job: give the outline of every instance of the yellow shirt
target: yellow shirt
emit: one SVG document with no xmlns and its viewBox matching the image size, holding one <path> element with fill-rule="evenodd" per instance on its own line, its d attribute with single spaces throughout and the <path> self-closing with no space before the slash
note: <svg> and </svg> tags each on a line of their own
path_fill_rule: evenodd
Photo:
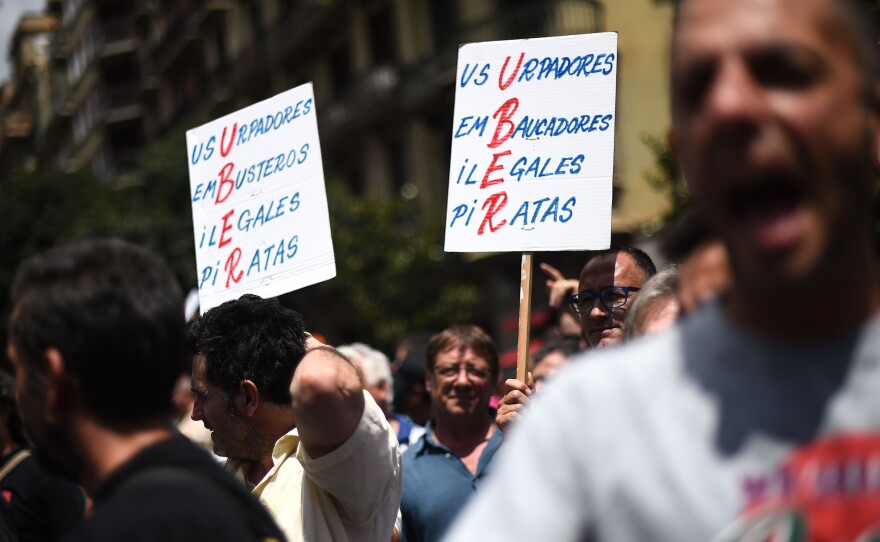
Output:
<svg viewBox="0 0 880 542">
<path fill-rule="evenodd" d="M 366 541 L 387 542 L 390 538 L 402 495 L 402 469 L 396 436 L 373 398 L 365 391 L 365 408 L 356 430 L 348 440 L 331 453 L 312 460 L 300 445 L 296 428 L 280 438 L 273 448 L 273 467 L 252 491 L 269 510 L 290 542 L 309 541 Z M 242 462 L 229 460 L 225 467 L 244 481 Z"/>
</svg>

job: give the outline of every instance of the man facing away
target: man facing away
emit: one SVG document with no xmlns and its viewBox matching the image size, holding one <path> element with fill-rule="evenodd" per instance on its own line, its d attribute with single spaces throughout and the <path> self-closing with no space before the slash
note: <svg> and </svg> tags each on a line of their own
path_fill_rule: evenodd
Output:
<svg viewBox="0 0 880 542">
<path fill-rule="evenodd" d="M 490 463 L 501 442 L 501 432 L 496 429 L 489 401 L 498 381 L 499 361 L 495 344 L 485 332 L 473 325 L 457 325 L 434 335 L 429 341 L 426 358 L 427 364 L 426 386 L 432 398 L 432 416 L 425 433 L 404 455 L 404 491 L 401 506 L 403 523 L 402 538 L 405 542 L 438 541 L 488 472 Z"/>
<path fill-rule="evenodd" d="M 165 264 L 150 252 L 122 242 L 90 240 L 56 248 L 28 259 L 19 269 L 12 289 L 12 310 L 9 326 L 8 355 L 16 372 L 16 388 L 23 424 L 44 467 L 78 482 L 95 502 L 93 512 L 71 540 L 133 540 L 158 541 L 225 540 L 279 541 L 284 537 L 265 509 L 203 451 L 178 434 L 171 423 L 171 393 L 186 356 L 183 298 L 175 280 Z"/>
<path fill-rule="evenodd" d="M 188 325 L 188 337 L 194 354 L 192 387 L 196 397 L 192 419 L 201 420 L 212 433 L 215 454 L 228 457 L 227 469 L 236 474 L 266 506 L 284 530 L 288 540 L 390 541 L 402 490 L 400 459 L 396 437 L 374 399 L 363 389 L 358 372 L 350 362 L 332 348 L 320 345 L 306 351 L 306 335 L 300 315 L 274 300 L 246 295 L 211 309 Z"/>
<path fill-rule="evenodd" d="M 734 279 L 726 293 L 669 330 L 594 356 L 554 383 L 511 435 L 491 479 L 448 539 L 453 540 L 590 540 L 637 541 L 776 540 L 854 541 L 875 538 L 880 530 L 880 487 L 876 476 L 880 446 L 880 286 L 872 236 L 871 188 L 880 168 L 877 35 L 860 0 L 685 0 L 677 6 L 671 63 L 673 134 L 681 165 L 698 207 L 726 245 Z"/>
</svg>

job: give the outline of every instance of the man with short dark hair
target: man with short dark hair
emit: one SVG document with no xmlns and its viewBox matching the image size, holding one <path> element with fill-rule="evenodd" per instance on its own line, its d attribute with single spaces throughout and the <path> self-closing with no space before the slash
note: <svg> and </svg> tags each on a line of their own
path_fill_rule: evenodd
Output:
<svg viewBox="0 0 880 542">
<path fill-rule="evenodd" d="M 529 404 L 533 394 L 541 391 L 547 380 L 551 379 L 568 364 L 569 359 L 578 349 L 579 344 L 576 338 L 545 342 L 541 347 L 532 357 L 531 371 L 532 381 L 527 385 L 516 379 L 508 379 L 504 382 L 508 392 L 500 400 L 496 416 L 496 424 L 502 432 L 506 432 L 522 415 Z"/>
<path fill-rule="evenodd" d="M 569 301 L 574 311 L 580 315 L 583 334 L 591 348 L 600 348 L 616 345 L 623 341 L 624 317 L 626 312 L 642 285 L 656 273 L 656 268 L 648 255 L 636 247 L 614 247 L 609 249 L 593 253 L 586 263 L 581 273 L 577 292 L 569 296 Z"/>
<path fill-rule="evenodd" d="M 74 536 L 73 540 L 245 540 L 262 541 L 283 540 L 283 536 L 266 511 L 206 454 L 177 433 L 171 423 L 171 392 L 186 357 L 182 294 L 172 274 L 160 259 L 143 249 L 115 240 L 90 240 L 56 248 L 29 259 L 19 269 L 12 290 L 13 307 L 9 325 L 8 355 L 16 371 L 16 388 L 23 424 L 43 465 L 78 482 L 94 500 L 94 511 Z"/>
<path fill-rule="evenodd" d="M 432 398 L 432 417 L 423 436 L 404 453 L 404 492 L 401 507 L 403 519 L 402 539 L 406 542 L 438 541 L 488 472 L 490 462 L 501 442 L 501 432 L 496 430 L 489 400 L 496 387 L 499 375 L 499 359 L 494 342 L 482 329 L 472 325 L 457 325 L 433 336 L 428 343 L 426 386 Z"/>
<path fill-rule="evenodd" d="M 860 0 L 684 0 L 677 6 L 671 62 L 673 137 L 685 177 L 700 211 L 726 246 L 734 280 L 725 293 L 667 331 L 601 353 L 579 363 L 542 396 L 512 434 L 492 478 L 450 536 L 450 540 L 658 541 L 755 540 L 871 540 L 880 532 L 880 485 L 876 476 L 880 454 L 880 274 L 872 232 L 872 193 L 880 167 L 880 54 L 871 15 Z"/>
<path fill-rule="evenodd" d="M 197 395 L 192 417 L 211 429 L 215 454 L 228 457 L 227 469 L 236 474 L 269 509 L 291 542 L 302 540 L 368 541 L 390 540 L 402 489 L 400 459 L 396 438 L 381 409 L 363 388 L 357 369 L 332 347 L 318 346 L 306 351 L 307 336 L 299 314 L 282 306 L 275 300 L 246 295 L 211 309 L 189 324 L 188 335 L 194 356 L 192 390 Z"/>
</svg>

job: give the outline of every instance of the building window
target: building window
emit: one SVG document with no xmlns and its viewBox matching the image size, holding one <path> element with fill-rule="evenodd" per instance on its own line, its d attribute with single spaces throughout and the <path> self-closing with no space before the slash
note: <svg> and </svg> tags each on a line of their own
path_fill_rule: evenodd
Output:
<svg viewBox="0 0 880 542">
<path fill-rule="evenodd" d="M 343 44 L 330 55 L 330 65 L 333 81 L 334 92 L 336 99 L 341 99 L 345 91 L 349 89 L 352 83 L 351 61 L 348 49 L 348 44 Z"/>
<path fill-rule="evenodd" d="M 369 18 L 370 43 L 373 63 L 374 65 L 391 64 L 395 63 L 397 59 L 396 34 L 396 28 L 394 22 L 394 16 L 393 7 L 390 3 L 384 5 L 372 12 Z"/>
<path fill-rule="evenodd" d="M 430 21 L 434 48 L 438 50 L 442 50 L 448 45 L 453 45 L 456 41 L 457 23 L 458 17 L 455 2 L 443 0 L 429 2 L 430 16 Z"/>
<path fill-rule="evenodd" d="M 95 56 L 95 42 L 94 33 L 91 27 L 84 31 L 82 37 L 79 39 L 67 65 L 68 71 L 68 83 L 72 85 L 76 84 L 80 79 Z"/>
</svg>

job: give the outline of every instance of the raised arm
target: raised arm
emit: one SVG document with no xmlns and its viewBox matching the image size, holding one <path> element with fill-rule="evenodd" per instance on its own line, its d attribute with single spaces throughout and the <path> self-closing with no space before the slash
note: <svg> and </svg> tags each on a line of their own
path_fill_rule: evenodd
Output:
<svg viewBox="0 0 880 542">
<path fill-rule="evenodd" d="M 576 293 L 580 282 L 576 279 L 567 279 L 559 270 L 547 263 L 541 263 L 540 267 L 549 277 L 546 281 L 549 301 L 549 305 L 554 308 L 565 308 L 568 294 Z"/>
<path fill-rule="evenodd" d="M 308 351 L 297 368 L 292 381 L 291 390 L 295 420 L 302 445 L 311 458 L 318 458 L 331 452 L 344 443 L 355 432 L 365 407 L 361 380 L 355 367 L 332 347 L 320 346 Z"/>
</svg>

